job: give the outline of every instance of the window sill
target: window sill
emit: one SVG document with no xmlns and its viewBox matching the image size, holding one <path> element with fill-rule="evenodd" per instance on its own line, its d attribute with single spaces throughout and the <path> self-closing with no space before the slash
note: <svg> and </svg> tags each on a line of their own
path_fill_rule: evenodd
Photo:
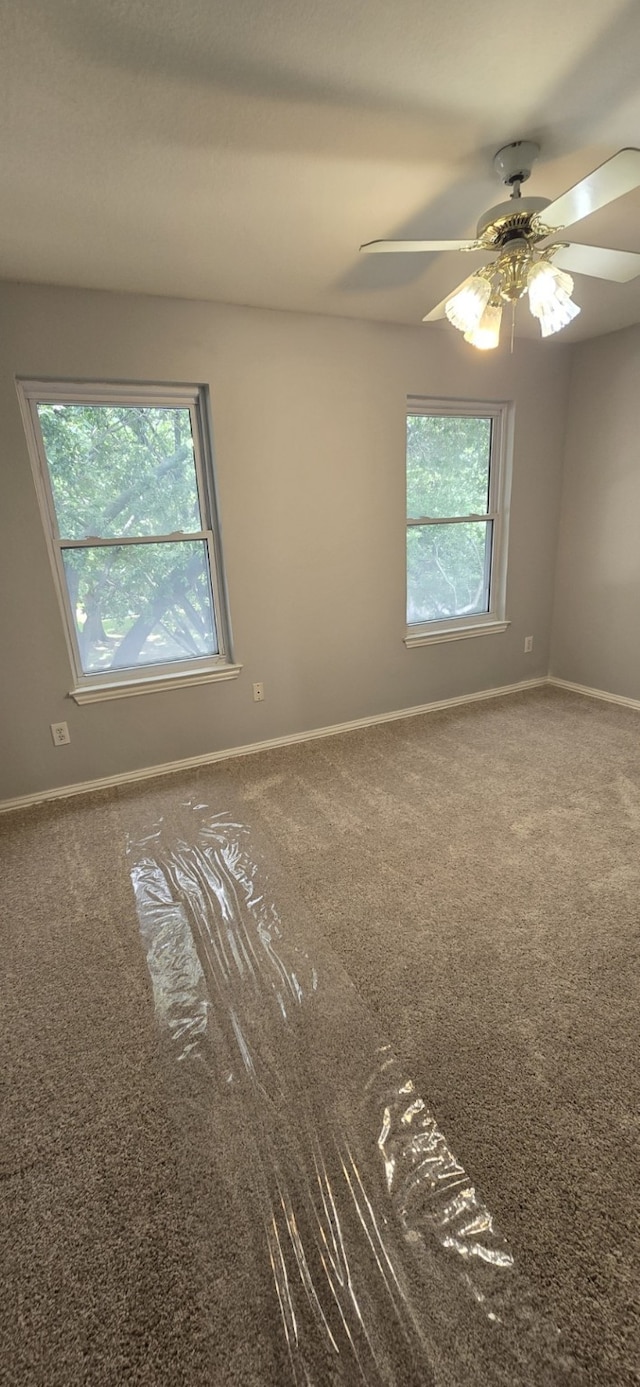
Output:
<svg viewBox="0 0 640 1387">
<path fill-rule="evenodd" d="M 73 688 L 68 694 L 78 705 L 157 692 L 173 689 L 189 687 L 193 685 L 232 679 L 237 677 L 242 669 L 241 665 L 225 664 L 213 668 L 189 671 L 182 674 L 178 672 L 158 676 L 142 677 L 126 681 Z"/>
<path fill-rule="evenodd" d="M 508 621 L 491 621 L 482 623 L 443 630 L 428 632 L 423 630 L 407 633 L 404 638 L 404 644 L 408 648 L 445 642 L 485 635 L 492 635 L 506 631 L 511 622 Z"/>
</svg>

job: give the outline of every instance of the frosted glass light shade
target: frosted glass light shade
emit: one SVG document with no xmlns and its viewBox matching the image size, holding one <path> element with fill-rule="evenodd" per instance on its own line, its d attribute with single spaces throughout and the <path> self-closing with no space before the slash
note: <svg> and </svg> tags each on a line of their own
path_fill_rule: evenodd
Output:
<svg viewBox="0 0 640 1387">
<path fill-rule="evenodd" d="M 570 275 L 554 266 L 547 261 L 539 261 L 533 265 L 528 274 L 527 285 L 531 314 L 540 321 L 541 335 L 546 337 L 560 330 L 579 314 L 581 308 L 572 301 L 573 281 Z"/>
<path fill-rule="evenodd" d="M 496 348 L 499 343 L 502 313 L 502 306 L 488 303 L 478 323 L 471 331 L 465 332 L 464 336 L 466 341 L 481 350 L 490 350 Z"/>
<path fill-rule="evenodd" d="M 491 293 L 491 285 L 487 279 L 479 275 L 474 275 L 446 302 L 445 307 L 446 316 L 453 326 L 464 333 L 470 332 L 476 327 L 483 315 Z"/>
</svg>

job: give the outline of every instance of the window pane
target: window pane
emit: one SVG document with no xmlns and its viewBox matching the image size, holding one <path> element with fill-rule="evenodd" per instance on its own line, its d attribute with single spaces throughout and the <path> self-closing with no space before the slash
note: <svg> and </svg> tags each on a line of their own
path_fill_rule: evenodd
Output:
<svg viewBox="0 0 640 1387">
<path fill-rule="evenodd" d="M 427 525 L 409 528 L 407 532 L 407 623 L 412 624 L 478 614 L 489 611 L 489 575 L 493 524 L 489 521 L 454 524 Z"/>
<path fill-rule="evenodd" d="M 50 476 L 60 536 L 64 539 L 170 534 L 176 531 L 193 532 L 205 528 L 201 523 L 196 478 L 190 414 L 188 408 L 52 403 L 40 403 L 37 407 Z"/>
<path fill-rule="evenodd" d="M 204 541 L 63 549 L 64 566 L 84 674 L 173 661 L 190 660 L 217 654 L 218 648 L 212 602 L 207 546 Z"/>
<path fill-rule="evenodd" d="M 490 454 L 492 419 L 467 416 L 443 416 L 409 415 L 407 421 L 407 518 L 460 516 L 486 513 L 488 508 Z"/>
</svg>

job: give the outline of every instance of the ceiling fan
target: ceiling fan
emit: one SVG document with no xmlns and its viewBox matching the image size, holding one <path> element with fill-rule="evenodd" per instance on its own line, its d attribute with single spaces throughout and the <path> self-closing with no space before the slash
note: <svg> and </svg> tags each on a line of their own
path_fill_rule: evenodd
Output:
<svg viewBox="0 0 640 1387">
<path fill-rule="evenodd" d="M 532 141 L 515 141 L 500 149 L 493 160 L 495 170 L 502 182 L 512 189 L 510 198 L 489 209 L 479 218 L 476 239 L 452 240 L 376 240 L 360 246 L 363 253 L 398 252 L 486 251 L 498 257 L 475 271 L 423 318 L 426 323 L 446 317 L 472 345 L 484 350 L 498 347 L 503 306 L 511 302 L 514 314 L 517 301 L 528 294 L 530 311 L 539 321 L 543 338 L 565 327 L 581 311 L 572 299 L 573 281 L 568 270 L 616 282 L 627 282 L 640 274 L 640 253 L 574 244 L 559 238 L 562 231 L 610 202 L 640 186 L 640 149 L 624 148 L 555 200 L 521 195 L 521 186 L 528 178 L 540 147 Z"/>
</svg>

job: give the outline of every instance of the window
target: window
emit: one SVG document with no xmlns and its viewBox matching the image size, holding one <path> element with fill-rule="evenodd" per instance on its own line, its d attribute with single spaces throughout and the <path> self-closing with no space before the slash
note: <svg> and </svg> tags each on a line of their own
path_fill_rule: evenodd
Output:
<svg viewBox="0 0 640 1387">
<path fill-rule="evenodd" d="M 19 387 L 36 480 L 76 684 L 71 693 L 80 702 L 232 676 L 240 670 L 230 662 L 211 456 L 204 392 L 198 387 L 173 388 L 22 382 Z"/>
<path fill-rule="evenodd" d="M 507 629 L 504 615 L 506 544 L 506 486 L 505 445 L 507 406 L 499 404 L 410 400 L 407 418 L 407 646 Z"/>
</svg>

